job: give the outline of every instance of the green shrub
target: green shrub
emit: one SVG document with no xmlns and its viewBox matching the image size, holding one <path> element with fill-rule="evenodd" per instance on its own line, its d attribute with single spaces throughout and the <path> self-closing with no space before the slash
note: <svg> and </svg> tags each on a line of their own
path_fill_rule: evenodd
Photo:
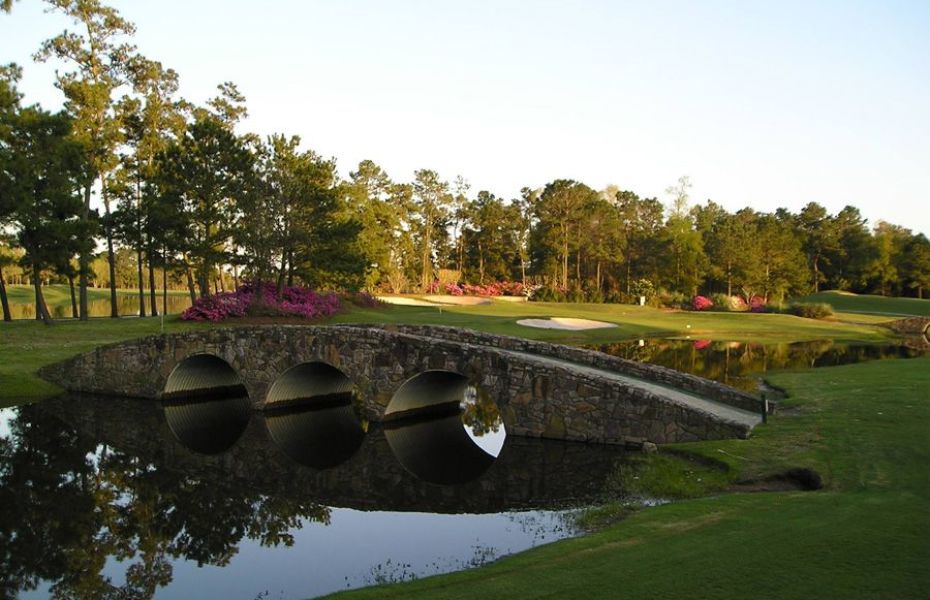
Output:
<svg viewBox="0 0 930 600">
<path fill-rule="evenodd" d="M 824 303 L 792 303 L 787 308 L 787 313 L 804 318 L 819 319 L 826 319 L 834 316 L 834 311 L 831 305 Z"/>
</svg>

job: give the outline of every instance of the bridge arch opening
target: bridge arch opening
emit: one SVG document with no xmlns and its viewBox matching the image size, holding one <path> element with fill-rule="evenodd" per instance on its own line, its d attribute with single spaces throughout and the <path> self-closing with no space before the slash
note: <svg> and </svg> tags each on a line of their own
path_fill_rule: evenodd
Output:
<svg viewBox="0 0 930 600">
<path fill-rule="evenodd" d="M 506 437 L 506 432 L 496 403 L 477 385 L 461 374 L 449 371 L 430 370 L 408 379 L 395 393 L 386 409 L 384 417 L 384 429 L 387 440 L 398 461 L 409 471 L 424 481 L 442 484 L 464 483 L 480 476 L 492 465 L 501 451 Z"/>
<path fill-rule="evenodd" d="M 235 370 L 224 359 L 208 354 L 197 354 L 188 357 L 179 363 L 168 377 L 161 401 L 167 423 L 174 436 L 186 447 L 195 452 L 208 455 L 222 453 L 232 447 L 245 431 L 251 416 L 251 405 L 247 390 Z"/>
<path fill-rule="evenodd" d="M 367 424 L 360 418 L 360 399 L 355 385 L 341 370 L 324 362 L 308 362 L 292 367 L 279 376 L 269 389 L 263 409 L 265 423 L 270 436 L 283 452 L 298 463 L 321 470 L 337 466 L 352 457 L 363 443 Z"/>
</svg>

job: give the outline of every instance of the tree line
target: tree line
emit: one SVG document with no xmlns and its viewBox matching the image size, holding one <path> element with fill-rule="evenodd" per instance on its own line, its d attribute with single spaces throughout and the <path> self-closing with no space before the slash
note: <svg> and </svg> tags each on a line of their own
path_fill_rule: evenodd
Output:
<svg viewBox="0 0 930 600">
<path fill-rule="evenodd" d="M 71 285 L 75 318 L 87 319 L 87 287 L 101 258 L 105 259 L 111 300 L 111 316 L 117 316 L 116 289 L 130 263 L 135 269 L 140 315 L 157 314 L 156 288 L 168 289 L 169 279 L 186 285 L 193 300 L 238 285 L 241 277 L 290 285 L 393 292 L 426 291 L 436 279 L 481 283 L 504 280 L 545 287 L 550 297 L 594 301 L 627 301 L 645 280 L 672 299 L 713 292 L 778 299 L 825 288 L 922 297 L 930 282 L 930 240 L 902 227 L 881 222 L 871 230 L 857 208 L 848 206 L 834 215 L 815 202 L 795 213 L 783 208 L 769 214 L 748 208 L 732 213 L 712 201 L 692 206 L 687 176 L 668 188 L 665 202 L 613 186 L 598 191 L 578 181 L 557 179 L 540 188 L 524 188 L 517 198 L 506 199 L 484 190 L 473 193 L 462 176 L 449 181 L 430 169 L 416 170 L 412 181 L 396 182 L 374 161 L 364 160 L 344 178 L 338 173 L 336 161 L 304 148 L 299 137 L 277 134 L 264 138 L 237 130 L 247 111 L 246 100 L 233 83 L 220 83 L 216 96 L 198 106 L 178 96 L 178 73 L 140 54 L 130 42 L 136 27 L 98 0 L 45 0 L 51 9 L 70 17 L 75 27 L 42 43 L 34 59 L 60 61 L 70 69 L 59 72 L 55 83 L 65 96 L 64 110 L 54 113 L 23 103 L 17 86 L 23 71 L 14 64 L 0 69 L 0 242 L 13 251 L 0 251 L 0 300 L 9 319 L 3 270 L 15 263 L 34 285 L 38 319 L 50 320 L 42 295 L 42 281 L 56 279 Z"/>
</svg>

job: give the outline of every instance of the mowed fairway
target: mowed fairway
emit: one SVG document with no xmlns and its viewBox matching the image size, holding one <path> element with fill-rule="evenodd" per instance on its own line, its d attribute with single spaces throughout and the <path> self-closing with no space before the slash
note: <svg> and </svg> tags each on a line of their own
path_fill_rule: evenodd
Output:
<svg viewBox="0 0 930 600">
<path fill-rule="evenodd" d="M 847 312 L 869 313 L 879 315 L 906 316 L 930 316 L 930 299 L 904 298 L 889 297 L 874 295 L 859 295 L 846 292 L 828 291 L 794 299 L 800 302 L 822 302 L 830 304 L 836 311 Z"/>
</svg>

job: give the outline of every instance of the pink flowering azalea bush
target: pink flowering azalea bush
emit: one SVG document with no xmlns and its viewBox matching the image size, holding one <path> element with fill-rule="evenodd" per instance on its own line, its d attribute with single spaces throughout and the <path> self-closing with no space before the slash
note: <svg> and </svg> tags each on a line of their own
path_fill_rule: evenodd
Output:
<svg viewBox="0 0 930 600">
<path fill-rule="evenodd" d="M 428 287 L 428 292 L 433 294 L 438 293 L 443 293 L 455 296 L 489 296 L 493 297 L 502 296 L 522 296 L 526 293 L 523 284 L 519 282 L 508 282 L 502 281 L 485 284 L 451 283 L 440 284 L 440 281 L 434 281 Z"/>
<path fill-rule="evenodd" d="M 767 303 L 767 299 L 762 296 L 758 295 L 753 295 L 751 298 L 749 303 L 750 311 L 754 313 L 758 313 L 765 312 Z"/>
<path fill-rule="evenodd" d="M 218 294 L 199 299 L 189 308 L 182 313 L 181 318 L 185 320 L 204 321 L 220 321 L 233 317 L 243 317 L 249 315 L 276 316 L 297 316 L 309 319 L 334 315 L 340 308 L 340 300 L 336 294 L 320 294 L 306 287 L 288 286 L 278 295 L 276 286 L 269 281 L 259 286 L 253 283 L 246 283 L 234 292 Z"/>
<path fill-rule="evenodd" d="M 703 311 L 708 310 L 714 307 L 714 303 L 708 298 L 704 296 L 698 295 L 693 298 L 692 302 L 692 306 L 695 311 Z"/>
</svg>

